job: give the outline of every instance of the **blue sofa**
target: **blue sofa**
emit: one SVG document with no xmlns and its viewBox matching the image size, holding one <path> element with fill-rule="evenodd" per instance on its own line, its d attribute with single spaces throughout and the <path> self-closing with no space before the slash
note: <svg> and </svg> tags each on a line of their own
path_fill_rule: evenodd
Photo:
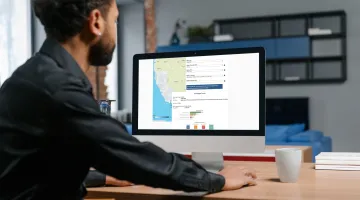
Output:
<svg viewBox="0 0 360 200">
<path fill-rule="evenodd" d="M 331 137 L 325 136 L 322 132 L 314 130 L 304 130 L 304 124 L 293 124 L 289 125 L 266 125 L 266 145 L 281 146 L 312 146 L 312 159 L 315 163 L 315 156 L 322 152 L 332 152 L 332 141 Z"/>
<path fill-rule="evenodd" d="M 304 130 L 305 128 L 304 124 L 293 124 L 289 125 L 266 125 L 266 145 L 273 146 L 312 146 L 312 159 L 315 163 L 315 156 L 322 152 L 332 152 L 332 141 L 331 137 L 324 136 L 322 132 L 314 130 Z M 127 124 L 126 126 L 129 133 L 132 134 L 132 128 L 131 124 Z"/>
</svg>

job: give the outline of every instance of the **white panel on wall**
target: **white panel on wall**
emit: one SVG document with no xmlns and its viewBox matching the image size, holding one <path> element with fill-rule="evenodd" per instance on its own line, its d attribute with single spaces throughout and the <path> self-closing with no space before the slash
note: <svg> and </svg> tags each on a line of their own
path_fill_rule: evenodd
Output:
<svg viewBox="0 0 360 200">
<path fill-rule="evenodd" d="M 35 25 L 34 23 L 35 29 L 34 27 L 35 31 L 34 30 L 35 34 L 35 38 L 34 36 L 35 42 L 34 40 L 35 50 L 36 52 L 39 51 L 42 45 L 46 38 L 46 34 L 43 26 L 40 21 L 36 16 L 35 19 Z"/>
<path fill-rule="evenodd" d="M 106 73 L 105 81 L 105 85 L 107 85 L 108 99 L 112 100 L 116 100 L 116 102 L 112 103 L 111 106 L 112 106 L 111 110 L 113 111 L 117 111 L 118 109 L 118 65 L 118 58 L 117 54 L 118 48 L 117 46 L 114 52 L 112 62 L 108 65 L 108 69 Z"/>
<path fill-rule="evenodd" d="M 122 69 L 119 79 L 121 87 L 122 94 L 120 94 L 123 107 L 128 111 L 131 111 L 132 107 L 132 83 L 133 63 L 132 61 L 134 54 L 143 53 L 145 52 L 145 47 L 144 8 L 143 4 L 129 4 L 131 5 L 121 6 L 120 9 L 120 21 L 121 31 L 119 40 L 120 40 L 121 47 L 119 47 L 123 60 L 119 61 Z"/>
<path fill-rule="evenodd" d="M 31 42 L 30 1 L 16 0 L 1 0 L 0 3 L 0 60 L 1 64 L 0 69 L 0 84 L 4 82 L 11 74 L 31 56 Z"/>
</svg>

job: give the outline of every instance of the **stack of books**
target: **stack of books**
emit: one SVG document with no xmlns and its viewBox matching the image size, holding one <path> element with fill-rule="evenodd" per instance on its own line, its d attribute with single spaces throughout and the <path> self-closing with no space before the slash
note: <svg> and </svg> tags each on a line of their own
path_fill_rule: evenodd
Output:
<svg viewBox="0 0 360 200">
<path fill-rule="evenodd" d="M 360 153 L 339 152 L 323 152 L 321 153 L 315 157 L 315 169 L 318 170 L 337 170 L 356 171 L 360 171 Z"/>
</svg>

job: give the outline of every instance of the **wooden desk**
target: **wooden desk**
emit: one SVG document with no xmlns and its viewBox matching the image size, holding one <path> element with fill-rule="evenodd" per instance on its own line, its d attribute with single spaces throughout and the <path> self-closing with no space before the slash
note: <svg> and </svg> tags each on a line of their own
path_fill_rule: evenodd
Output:
<svg viewBox="0 0 360 200">
<path fill-rule="evenodd" d="M 307 163 L 303 163 L 299 180 L 297 183 L 281 183 L 278 179 L 275 163 L 253 162 L 227 162 L 226 164 L 232 165 L 235 164 L 250 167 L 256 169 L 259 178 L 257 186 L 249 187 L 234 191 L 229 191 L 208 195 L 202 199 L 215 199 L 228 200 L 232 199 L 261 200 L 273 199 L 286 200 L 297 200 L 301 199 L 308 200 L 337 200 L 341 199 L 346 200 L 360 200 L 360 172 L 350 171 L 321 171 L 313 169 L 313 164 Z M 183 192 L 178 192 L 161 189 L 155 189 L 143 186 L 131 186 L 133 187 L 115 188 L 110 187 L 89 189 L 88 196 L 89 199 L 104 198 L 113 198 L 117 200 L 155 200 L 194 199 L 194 197 L 182 196 Z"/>
</svg>

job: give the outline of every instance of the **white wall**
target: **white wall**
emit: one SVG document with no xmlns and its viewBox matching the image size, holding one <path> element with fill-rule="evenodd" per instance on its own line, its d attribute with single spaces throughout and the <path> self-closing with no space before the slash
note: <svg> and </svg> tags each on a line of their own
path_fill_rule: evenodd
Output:
<svg viewBox="0 0 360 200">
<path fill-rule="evenodd" d="M 34 37 L 35 41 L 34 42 L 35 48 L 34 48 L 36 52 L 39 51 L 43 43 L 46 38 L 46 34 L 44 30 L 43 26 L 39 20 L 35 17 L 35 25 L 34 23 L 35 29 L 34 27 L 35 33 Z"/>
<path fill-rule="evenodd" d="M 179 18 L 187 20 L 188 24 L 209 25 L 213 19 L 232 18 L 265 15 L 272 15 L 294 13 L 323 11 L 326 10 L 345 10 L 348 15 L 348 80 L 345 84 L 337 85 L 271 86 L 267 87 L 267 97 L 309 96 L 311 100 L 311 128 L 320 130 L 333 138 L 334 151 L 360 151 L 360 145 L 357 144 L 360 139 L 360 132 L 358 126 L 360 119 L 360 97 L 359 93 L 360 77 L 359 57 L 360 47 L 360 26 L 358 20 L 360 17 L 360 0 L 354 0 L 267 0 L 171 0 L 157 0 L 156 15 L 158 38 L 158 45 L 167 45 L 174 27 L 175 21 Z M 121 63 L 125 63 L 126 71 L 123 73 L 127 83 L 131 81 L 132 54 L 144 52 L 144 45 L 143 41 L 144 30 L 142 22 L 139 21 L 142 15 L 141 5 L 136 5 L 124 6 L 121 12 L 125 20 L 126 35 L 121 39 L 125 41 L 123 49 L 126 55 Z M 127 84 L 123 95 L 123 99 L 127 108 L 131 110 L 131 92 L 129 84 Z"/>
<path fill-rule="evenodd" d="M 118 48 L 116 48 L 114 52 L 112 62 L 108 65 L 108 69 L 106 73 L 105 81 L 105 85 L 109 86 L 108 87 L 107 89 L 108 93 L 108 99 L 118 101 L 118 58 L 117 54 Z M 116 112 L 118 109 L 118 104 L 119 103 L 115 102 L 111 104 L 112 108 L 111 107 L 112 112 Z"/>
<path fill-rule="evenodd" d="M 121 96 L 120 100 L 125 109 L 131 112 L 132 106 L 132 59 L 134 54 L 141 53 L 145 53 L 145 48 L 144 17 L 144 8 L 142 4 L 130 4 L 125 6 L 121 6 L 119 10 L 120 12 L 120 17 L 121 37 L 119 38 L 121 45 L 120 49 L 122 55 L 120 56 L 124 59 L 120 61 L 120 66 L 123 70 L 121 72 L 119 79 L 121 87 L 122 94 L 119 95 Z"/>
</svg>

